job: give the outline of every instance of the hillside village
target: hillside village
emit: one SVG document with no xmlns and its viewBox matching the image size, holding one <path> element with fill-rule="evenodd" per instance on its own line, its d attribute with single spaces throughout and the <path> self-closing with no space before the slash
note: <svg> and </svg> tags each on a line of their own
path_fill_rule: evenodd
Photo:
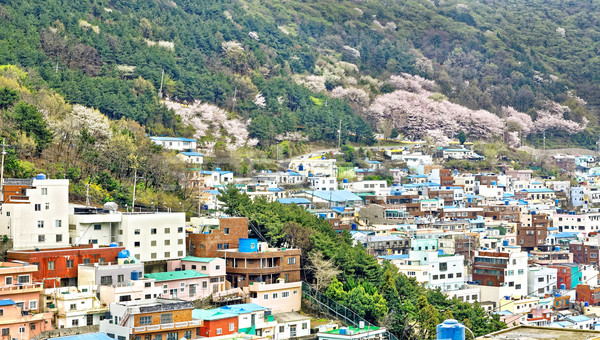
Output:
<svg viewBox="0 0 600 340">
<path fill-rule="evenodd" d="M 230 171 L 203 168 L 204 156 L 193 139 L 174 137 L 149 137 L 156 144 L 173 151 L 188 164 L 183 181 L 197 193 L 200 214 L 191 217 L 182 212 L 155 208 L 150 211 L 109 202 L 100 207 L 69 203 L 69 180 L 48 178 L 42 173 L 30 179 L 4 179 L 0 235 L 5 235 L 1 245 L 7 250 L 0 266 L 0 326 L 3 338 L 46 339 L 71 334 L 75 340 L 94 335 L 115 339 L 284 339 L 306 337 L 325 339 L 394 339 L 394 334 L 363 319 L 351 320 L 327 310 L 315 314 L 306 309 L 307 303 L 325 298 L 305 278 L 301 249 L 293 246 L 272 247 L 245 216 L 228 216 L 222 196 L 227 189 L 243 192 L 252 200 L 261 199 L 283 205 L 296 205 L 326 222 L 338 233 L 346 233 L 380 263 L 388 262 L 423 287 L 438 290 L 450 298 L 480 306 L 490 315 L 497 315 L 509 328 L 534 326 L 551 333 L 554 328 L 590 331 L 589 335 L 600 336 L 600 304 L 599 264 L 600 190 L 597 161 L 593 155 L 552 155 L 552 159 L 572 180 L 536 177 L 533 170 L 506 169 L 501 173 L 469 173 L 443 167 L 445 159 L 480 161 L 484 158 L 473 151 L 470 144 L 454 142 L 429 154 L 418 140 L 382 152 L 381 161 L 365 159 L 365 168 L 340 169 L 332 156 L 339 151 L 301 156 L 290 160 L 285 171 L 261 171 L 248 178 L 238 178 Z M 400 168 L 389 168 L 399 161 L 407 166 Z"/>
</svg>

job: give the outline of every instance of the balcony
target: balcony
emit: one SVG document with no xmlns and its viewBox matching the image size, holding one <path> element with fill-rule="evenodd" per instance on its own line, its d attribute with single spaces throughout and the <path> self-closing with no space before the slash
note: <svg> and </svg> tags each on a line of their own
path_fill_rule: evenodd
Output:
<svg viewBox="0 0 600 340">
<path fill-rule="evenodd" d="M 166 330 L 172 330 L 202 326 L 202 320 L 193 320 L 191 321 L 180 322 L 172 323 L 168 323 L 152 325 L 133 327 L 133 334 L 152 332 Z"/>
<path fill-rule="evenodd" d="M 18 294 L 31 292 L 40 291 L 44 288 L 42 283 L 36 283 L 34 284 L 19 284 L 8 286 L 4 286 L 0 287 L 0 295 Z"/>
</svg>

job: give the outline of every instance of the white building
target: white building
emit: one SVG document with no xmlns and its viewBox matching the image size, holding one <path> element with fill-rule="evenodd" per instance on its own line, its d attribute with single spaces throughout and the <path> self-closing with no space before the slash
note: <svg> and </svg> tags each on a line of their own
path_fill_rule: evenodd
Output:
<svg viewBox="0 0 600 340">
<path fill-rule="evenodd" d="M 273 315 L 277 325 L 275 328 L 275 335 L 273 339 L 278 340 L 302 337 L 310 335 L 311 325 L 310 321 L 312 317 L 295 312 L 287 312 L 285 313 L 278 313 Z"/>
<path fill-rule="evenodd" d="M 364 181 L 352 182 L 344 182 L 342 185 L 343 189 L 356 193 L 373 193 L 376 195 L 390 195 L 390 189 L 386 180 L 362 180 Z"/>
<path fill-rule="evenodd" d="M 203 164 L 204 156 L 203 154 L 197 152 L 193 152 L 185 151 L 177 154 L 177 157 L 188 163 L 199 165 Z"/>
<path fill-rule="evenodd" d="M 310 176 L 306 179 L 308 180 L 309 188 L 313 190 L 328 191 L 333 191 L 338 189 L 338 186 L 336 177 L 326 176 Z"/>
<path fill-rule="evenodd" d="M 553 217 L 553 226 L 558 228 L 558 232 L 572 232 L 589 234 L 591 232 L 598 232 L 600 229 L 600 213 L 590 213 L 586 214 L 555 214 Z"/>
<path fill-rule="evenodd" d="M 49 288 L 45 290 L 44 297 L 44 302 L 46 300 L 45 311 L 54 313 L 55 323 L 58 328 L 65 328 L 97 325 L 103 320 L 108 309 L 107 305 L 102 305 L 96 296 L 95 292 L 88 288 L 78 289 L 74 287 L 64 287 L 60 288 Z"/>
<path fill-rule="evenodd" d="M 481 295 L 479 287 L 468 287 L 470 288 L 465 288 L 457 290 L 447 291 L 446 290 L 445 295 L 449 296 L 450 298 L 455 297 L 459 300 L 463 302 L 473 303 L 477 302 L 481 302 Z"/>
<path fill-rule="evenodd" d="M 197 149 L 197 141 L 194 139 L 185 138 L 181 137 L 150 137 L 153 143 L 161 146 L 166 149 L 180 151 L 180 152 L 185 151 L 191 152 Z"/>
<path fill-rule="evenodd" d="M 527 278 L 528 278 L 528 292 L 534 296 L 543 297 L 547 294 L 552 294 L 557 287 L 557 268 L 541 267 L 529 267 Z"/>
<path fill-rule="evenodd" d="M 47 179 L 45 175 L 41 174 L 32 179 L 5 179 L 4 186 L 4 202 L 1 213 L 0 222 L 0 234 L 8 235 L 13 241 L 13 249 L 17 250 L 41 248 L 54 248 L 67 247 L 69 243 L 69 235 L 68 218 L 69 214 L 68 197 L 69 180 L 57 179 Z"/>
<path fill-rule="evenodd" d="M 108 245 L 112 242 L 116 242 L 121 246 L 126 247 L 136 259 L 143 262 L 179 259 L 185 256 L 185 213 L 178 212 L 174 213 L 159 212 L 151 213 L 127 213 L 104 209 L 97 209 L 93 212 L 89 209 L 74 210 L 70 220 L 71 237 L 76 245 L 89 243 L 103 245 Z"/>
<path fill-rule="evenodd" d="M 306 155 L 302 158 L 297 158 L 290 161 L 289 168 L 292 170 L 306 177 L 308 177 L 310 173 L 314 176 L 324 176 L 337 177 L 338 173 L 338 168 L 336 165 L 336 159 L 327 159 L 324 157 L 318 157 L 308 158 Z"/>
</svg>

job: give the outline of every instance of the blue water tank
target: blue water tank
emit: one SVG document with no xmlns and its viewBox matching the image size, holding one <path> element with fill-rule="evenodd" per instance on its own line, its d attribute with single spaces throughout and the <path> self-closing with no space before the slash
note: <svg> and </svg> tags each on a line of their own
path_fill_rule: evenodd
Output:
<svg viewBox="0 0 600 340">
<path fill-rule="evenodd" d="M 483 247 L 482 250 L 487 250 L 487 248 L 485 247 Z"/>
<path fill-rule="evenodd" d="M 490 182 L 493 184 L 491 185 L 496 185 L 496 182 L 494 181 Z"/>
<path fill-rule="evenodd" d="M 221 171 L 221 168 L 215 168 L 215 171 Z"/>
<path fill-rule="evenodd" d="M 351 228 L 352 230 L 356 230 L 357 229 L 357 225 L 354 223 L 352 223 Z"/>
<path fill-rule="evenodd" d="M 110 243 L 109 247 L 112 247 L 110 248 L 114 247 L 118 247 L 118 243 L 114 242 L 113 242 L 111 243 Z"/>
<path fill-rule="evenodd" d="M 304 169 L 304 167 L 301 163 L 299 166 L 299 171 L 303 171 Z"/>
<path fill-rule="evenodd" d="M 139 280 L 140 274 L 140 272 L 134 270 L 134 271 L 131 272 L 131 280 Z"/>
<path fill-rule="evenodd" d="M 587 307 L 589 307 L 589 302 L 585 301 L 587 302 L 584 302 L 584 306 Z"/>
<path fill-rule="evenodd" d="M 343 183 L 348 183 L 348 179 L 346 178 L 344 178 L 343 181 Z"/>
<path fill-rule="evenodd" d="M 505 205 L 509 205 L 509 201 L 507 200 L 505 200 Z"/>
<path fill-rule="evenodd" d="M 448 319 L 442 323 L 437 326 L 437 340 L 465 340 L 465 326 L 457 322 L 459 321 L 452 319 Z"/>
<path fill-rule="evenodd" d="M 239 241 L 239 252 L 246 253 L 258 252 L 258 239 L 254 238 L 240 238 Z"/>
<path fill-rule="evenodd" d="M 123 258 L 128 258 L 129 256 L 129 251 L 127 250 L 121 250 L 118 254 L 118 258 L 125 259 Z"/>
<path fill-rule="evenodd" d="M 504 296 L 505 300 L 510 300 L 510 296 Z"/>
<path fill-rule="evenodd" d="M 557 199 L 555 201 L 556 204 L 559 204 L 560 201 Z"/>
<path fill-rule="evenodd" d="M 508 240 L 503 240 L 502 243 L 503 246 L 505 247 L 509 245 L 509 244 Z"/>
<path fill-rule="evenodd" d="M 555 246 L 555 251 L 560 251 L 560 247 L 559 246 Z"/>
<path fill-rule="evenodd" d="M 565 284 L 561 284 L 560 287 L 561 290 L 565 290 L 566 289 L 566 285 Z"/>
<path fill-rule="evenodd" d="M 444 251 L 441 249 L 438 250 L 438 255 L 445 255 Z"/>
<path fill-rule="evenodd" d="M 323 160 L 325 160 L 326 159 L 324 155 L 320 158 Z"/>
<path fill-rule="evenodd" d="M 339 334 L 342 335 L 346 335 L 346 328 L 340 328 L 339 330 Z"/>
<path fill-rule="evenodd" d="M 46 180 L 47 178 L 47 176 L 45 174 L 41 173 L 36 175 L 36 180 Z"/>
<path fill-rule="evenodd" d="M 314 176 L 312 172 L 309 172 L 308 177 L 313 177 Z"/>
<path fill-rule="evenodd" d="M 557 294 L 559 293 L 555 294 L 555 297 L 561 297 L 561 294 Z"/>
</svg>

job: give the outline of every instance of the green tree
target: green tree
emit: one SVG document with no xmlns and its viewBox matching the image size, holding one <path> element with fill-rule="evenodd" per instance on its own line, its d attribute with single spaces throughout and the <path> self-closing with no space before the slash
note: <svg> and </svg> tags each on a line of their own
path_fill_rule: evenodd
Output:
<svg viewBox="0 0 600 340">
<path fill-rule="evenodd" d="M 333 278 L 330 284 L 325 293 L 325 295 L 343 305 L 347 305 L 348 303 L 348 294 L 345 290 L 344 292 L 343 284 L 335 278 Z"/>
<path fill-rule="evenodd" d="M 251 204 L 251 201 L 247 194 L 243 193 L 237 188 L 235 184 L 230 183 L 220 190 L 219 188 L 219 195 L 217 195 L 217 199 L 225 205 L 224 213 L 230 216 L 237 216 L 241 213 L 244 206 Z"/>
<path fill-rule="evenodd" d="M 466 141 L 467 137 L 464 131 L 461 130 L 458 134 L 457 137 L 461 145 L 463 145 Z"/>
<path fill-rule="evenodd" d="M 434 339 L 436 336 L 436 326 L 440 323 L 439 316 L 439 312 L 429 303 L 424 295 L 421 295 L 417 300 L 416 307 L 418 311 L 417 313 L 416 320 L 418 324 L 418 331 L 421 339 Z"/>
<path fill-rule="evenodd" d="M 16 91 L 12 89 L 5 87 L 0 87 L 0 109 L 5 109 L 9 107 L 15 103 L 18 99 L 18 95 Z"/>
<path fill-rule="evenodd" d="M 36 143 L 38 151 L 42 151 L 52 141 L 52 135 L 50 131 L 47 127 L 44 118 L 37 108 L 23 102 L 19 102 L 15 107 L 12 116 L 12 118 L 17 128 L 25 132 L 28 136 L 33 138 Z"/>
</svg>

